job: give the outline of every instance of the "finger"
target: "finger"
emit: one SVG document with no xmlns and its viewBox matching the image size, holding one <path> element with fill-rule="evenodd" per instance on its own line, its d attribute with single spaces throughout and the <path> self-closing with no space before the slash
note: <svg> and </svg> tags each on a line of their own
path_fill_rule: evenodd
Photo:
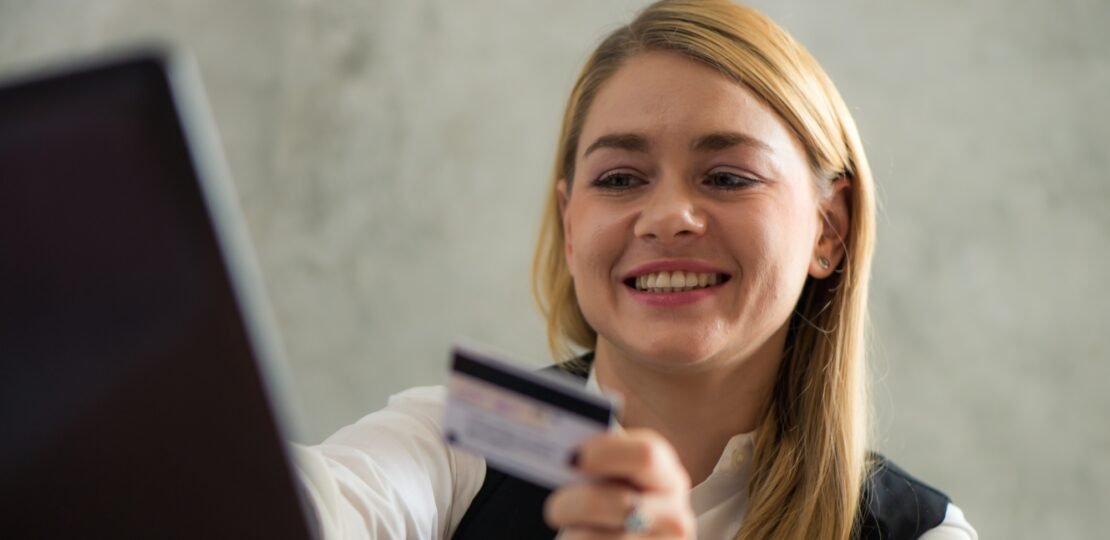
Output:
<svg viewBox="0 0 1110 540">
<path fill-rule="evenodd" d="M 696 519 L 689 506 L 689 502 L 684 494 L 677 494 L 673 493 L 661 494 L 643 493 L 633 508 L 626 513 L 622 526 L 626 532 L 633 532 L 633 519 L 639 523 L 639 533 L 653 538 L 694 538 L 696 529 Z"/>
<path fill-rule="evenodd" d="M 585 529 L 564 529 L 557 535 L 556 540 L 643 540 L 651 537 L 638 536 L 622 532 L 610 532 Z"/>
<path fill-rule="evenodd" d="M 613 532 L 599 531 L 587 529 L 562 529 L 559 533 L 555 540 L 631 540 L 635 538 L 638 540 L 644 540 L 642 536 L 638 538 L 622 532 Z"/>
<path fill-rule="evenodd" d="M 693 532 L 688 535 L 684 535 L 657 533 L 633 533 L 624 531 L 616 532 L 580 528 L 572 529 L 561 529 L 555 540 L 688 540 L 696 537 Z"/>
<path fill-rule="evenodd" d="M 641 493 L 625 485 L 612 483 L 570 485 L 558 490 L 545 501 L 544 516 L 549 525 L 557 529 L 580 529 L 609 534 L 633 533 L 625 529 L 631 524 L 629 520 L 635 510 L 638 515 L 638 519 L 644 526 L 638 533 L 638 538 L 660 535 L 664 537 L 691 538 L 694 534 L 696 523 L 685 496 L 671 493 Z"/>
<path fill-rule="evenodd" d="M 556 491 L 544 502 L 544 518 L 550 526 L 557 529 L 571 527 L 586 527 L 619 532 L 623 530 L 626 517 L 632 510 L 639 498 L 637 492 L 629 486 L 608 482 L 568 485 Z"/>
<path fill-rule="evenodd" d="M 621 433 L 606 433 L 585 442 L 579 448 L 577 468 L 587 475 L 625 480 L 644 490 L 657 491 L 688 491 L 690 487 L 689 477 L 673 448 L 667 440 L 653 431 L 632 429 Z"/>
</svg>

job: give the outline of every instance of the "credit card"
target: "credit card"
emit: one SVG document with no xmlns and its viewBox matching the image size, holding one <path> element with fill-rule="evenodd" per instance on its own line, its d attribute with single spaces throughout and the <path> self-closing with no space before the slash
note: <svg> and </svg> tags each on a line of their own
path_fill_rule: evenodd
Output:
<svg viewBox="0 0 1110 540">
<path fill-rule="evenodd" d="M 566 374 L 535 371 L 515 365 L 510 361 L 472 347 L 457 345 L 452 350 L 451 374 L 448 383 L 443 434 L 447 443 L 485 458 L 489 466 L 550 489 L 587 479 L 569 465 L 570 458 L 579 445 L 587 439 L 609 430 L 619 406 L 612 398 L 589 392 L 581 382 Z"/>
</svg>

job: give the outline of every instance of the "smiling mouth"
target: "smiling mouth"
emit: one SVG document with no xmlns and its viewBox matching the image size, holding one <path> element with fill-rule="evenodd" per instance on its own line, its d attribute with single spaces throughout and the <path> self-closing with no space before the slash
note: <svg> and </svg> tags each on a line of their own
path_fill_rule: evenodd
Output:
<svg viewBox="0 0 1110 540">
<path fill-rule="evenodd" d="M 666 293 L 683 292 L 723 285 L 730 279 L 731 275 L 716 273 L 703 273 L 683 271 L 674 271 L 672 272 L 658 272 L 645 274 L 624 280 L 625 285 L 638 291 L 647 292 Z"/>
</svg>

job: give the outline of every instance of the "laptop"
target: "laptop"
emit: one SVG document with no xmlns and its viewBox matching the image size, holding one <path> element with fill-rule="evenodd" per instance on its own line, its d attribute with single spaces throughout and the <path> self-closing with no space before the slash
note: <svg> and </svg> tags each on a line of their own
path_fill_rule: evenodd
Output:
<svg viewBox="0 0 1110 540">
<path fill-rule="evenodd" d="M 176 51 L 138 51 L 0 82 L 0 537 L 18 538 L 311 538 L 310 525 L 284 442 L 289 434 L 281 404 L 278 348 L 234 195 L 229 183 L 192 62 Z"/>
</svg>

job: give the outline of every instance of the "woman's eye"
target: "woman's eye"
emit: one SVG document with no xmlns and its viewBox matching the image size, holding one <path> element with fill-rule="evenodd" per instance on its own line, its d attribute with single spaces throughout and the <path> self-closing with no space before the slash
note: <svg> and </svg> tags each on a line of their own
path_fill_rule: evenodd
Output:
<svg viewBox="0 0 1110 540">
<path fill-rule="evenodd" d="M 756 184 L 759 182 L 751 178 L 728 172 L 713 172 L 708 175 L 705 182 L 709 185 L 713 187 L 728 189 L 736 189 L 748 187 Z"/>
<path fill-rule="evenodd" d="M 615 173 L 604 175 L 591 183 L 596 187 L 613 190 L 623 190 L 635 187 L 643 183 L 640 179 L 630 174 L 624 173 Z"/>
</svg>

